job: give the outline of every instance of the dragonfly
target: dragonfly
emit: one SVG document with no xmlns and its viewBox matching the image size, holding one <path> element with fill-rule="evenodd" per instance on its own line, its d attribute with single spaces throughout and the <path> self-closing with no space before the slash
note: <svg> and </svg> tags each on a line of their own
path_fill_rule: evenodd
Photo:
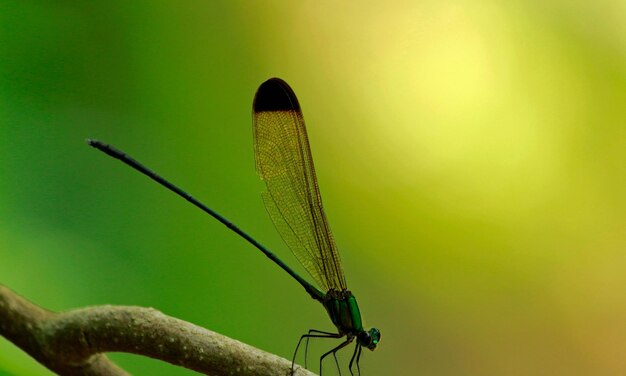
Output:
<svg viewBox="0 0 626 376">
<path fill-rule="evenodd" d="M 352 376 L 354 364 L 360 376 L 359 363 L 363 347 L 375 351 L 381 338 L 380 330 L 376 328 L 365 329 L 355 295 L 348 289 L 339 254 L 324 211 L 313 162 L 301 107 L 293 90 L 283 79 L 272 78 L 260 84 L 253 101 L 253 126 L 256 169 L 258 175 L 265 182 L 266 190 L 261 194 L 266 209 L 275 227 L 285 243 L 316 284 L 311 283 L 297 273 L 266 247 L 221 215 L 125 153 L 103 142 L 96 140 L 87 140 L 89 145 L 119 160 L 170 190 L 213 217 L 254 246 L 297 281 L 313 299 L 321 303 L 336 328 L 336 332 L 311 329 L 300 337 L 292 358 L 291 373 L 295 370 L 295 360 L 303 340 L 305 341 L 305 365 L 306 369 L 309 340 L 315 338 L 343 339 L 341 343 L 324 353 L 319 360 L 320 376 L 324 359 L 332 353 L 340 375 L 340 369 L 336 354 L 341 349 L 356 342 L 348 368 Z"/>
</svg>

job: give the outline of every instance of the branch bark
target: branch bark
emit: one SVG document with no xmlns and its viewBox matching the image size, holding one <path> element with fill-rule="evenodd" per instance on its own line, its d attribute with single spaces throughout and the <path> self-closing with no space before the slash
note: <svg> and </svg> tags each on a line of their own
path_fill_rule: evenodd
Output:
<svg viewBox="0 0 626 376">
<path fill-rule="evenodd" d="M 104 352 L 127 352 L 158 359 L 208 375 L 285 376 L 290 374 L 291 361 L 287 360 L 214 332 L 166 315 L 154 309 L 129 306 L 97 306 L 56 313 L 44 309 L 30 302 L 4 286 L 0 284 L 0 334 L 51 370 L 61 375 L 114 376 L 127 376 L 126 372 L 108 359 Z M 294 376 L 309 376 L 314 374 L 296 365 Z"/>
</svg>

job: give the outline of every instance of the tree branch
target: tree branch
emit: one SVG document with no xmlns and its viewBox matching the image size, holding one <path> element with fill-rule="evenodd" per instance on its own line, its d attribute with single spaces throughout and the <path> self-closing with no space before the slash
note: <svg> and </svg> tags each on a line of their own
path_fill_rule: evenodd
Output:
<svg viewBox="0 0 626 376">
<path fill-rule="evenodd" d="M 61 375 L 120 376 L 128 374 L 108 359 L 103 352 L 127 352 L 155 358 L 209 375 L 285 376 L 290 374 L 291 361 L 279 357 L 222 335 L 166 315 L 154 309 L 128 306 L 97 306 L 57 313 L 50 312 L 26 300 L 4 286 L 0 284 L 0 334 L 51 370 Z M 315 375 L 297 365 L 294 375 L 305 376 Z"/>
</svg>

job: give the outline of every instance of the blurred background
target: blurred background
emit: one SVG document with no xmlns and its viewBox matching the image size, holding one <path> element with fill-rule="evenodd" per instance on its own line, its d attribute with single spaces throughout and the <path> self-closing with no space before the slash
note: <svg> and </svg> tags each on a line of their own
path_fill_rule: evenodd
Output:
<svg viewBox="0 0 626 376">
<path fill-rule="evenodd" d="M 334 329 L 324 310 L 301 287 L 246 242 L 203 213 L 131 169 L 85 145 L 84 138 L 102 139 L 129 153 L 233 221 L 304 273 L 273 227 L 260 199 L 263 185 L 254 172 L 250 106 L 257 86 L 274 75 L 291 83 L 303 107 L 325 208 L 341 253 L 349 286 L 357 297 L 367 325 L 382 329 L 382 343 L 374 353 L 365 352 L 360 363 L 363 375 L 616 375 L 626 373 L 626 3 L 618 0 L 582 1 L 462 1 L 362 2 L 212 1 L 2 2 L 0 13 L 0 282 L 43 307 L 57 311 L 102 304 L 148 306 L 290 359 L 299 336 L 309 328 Z M 51 373 L 0 337 L 0 373 L 8 375 L 47 375 Z M 127 354 L 110 354 L 121 366 L 136 375 L 192 375 L 187 371 L 155 360 Z M 316 341 L 310 354 L 311 364 L 336 342 Z M 345 350 L 339 359 L 346 368 L 352 350 Z M 331 362 L 323 373 L 337 374 Z"/>
</svg>

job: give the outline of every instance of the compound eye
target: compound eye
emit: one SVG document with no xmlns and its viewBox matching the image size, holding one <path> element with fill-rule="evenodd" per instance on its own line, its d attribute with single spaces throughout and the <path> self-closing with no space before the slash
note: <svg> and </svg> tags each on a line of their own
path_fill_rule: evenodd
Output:
<svg viewBox="0 0 626 376">
<path fill-rule="evenodd" d="M 372 336 L 373 337 L 380 338 L 381 334 L 379 330 L 376 328 L 372 328 L 371 330 L 370 328 L 370 333 Z"/>
<path fill-rule="evenodd" d="M 376 328 L 371 328 L 368 334 L 371 338 L 372 339 L 371 341 L 373 345 L 377 345 L 380 340 L 381 336 L 381 335 L 380 331 Z"/>
</svg>

